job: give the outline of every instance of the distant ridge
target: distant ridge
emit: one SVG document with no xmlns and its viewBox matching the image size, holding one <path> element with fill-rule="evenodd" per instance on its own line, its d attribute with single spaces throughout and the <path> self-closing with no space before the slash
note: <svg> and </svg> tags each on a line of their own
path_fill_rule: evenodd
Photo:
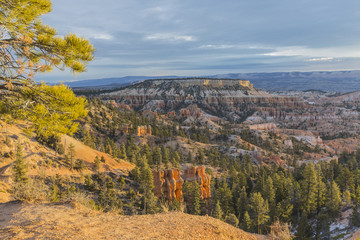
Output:
<svg viewBox="0 0 360 240">
<path fill-rule="evenodd" d="M 99 88 L 104 87 L 111 88 L 127 86 L 128 85 L 135 82 L 150 79 L 155 79 L 162 78 L 164 77 L 154 76 L 127 76 L 123 77 L 120 77 L 96 79 L 81 80 L 79 81 L 64 82 L 64 84 L 69 86 L 73 88 L 77 88 L 90 87 Z M 178 76 L 163 76 L 166 78 L 178 78 Z"/>
<path fill-rule="evenodd" d="M 350 92 L 360 90 L 360 70 L 355 70 L 353 71 L 325 71 L 303 72 L 283 72 L 261 73 L 233 73 L 203 76 L 199 76 L 199 78 L 207 77 L 211 78 L 232 79 L 237 79 L 250 80 L 256 88 L 263 89 L 269 91 L 307 90 L 311 89 L 332 92 Z M 65 84 L 73 88 L 104 88 L 108 89 L 122 87 L 129 85 L 136 82 L 151 79 L 187 78 L 187 76 L 125 76 L 127 77 L 113 78 L 93 79 L 69 82 L 65 82 Z"/>
</svg>

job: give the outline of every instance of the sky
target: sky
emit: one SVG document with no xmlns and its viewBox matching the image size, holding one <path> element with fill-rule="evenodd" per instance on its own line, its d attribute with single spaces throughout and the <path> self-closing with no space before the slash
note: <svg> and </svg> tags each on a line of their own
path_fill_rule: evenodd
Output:
<svg viewBox="0 0 360 240">
<path fill-rule="evenodd" d="M 87 72 L 75 76 L 68 71 L 62 72 L 58 71 L 38 75 L 37 79 L 48 81 L 62 81 L 131 76 L 199 76 L 228 73 L 299 71 L 321 71 L 354 70 L 360 69 L 360 0 L 226 0 L 222 1 L 202 0 L 53 0 L 53 11 L 42 18 L 44 22 L 57 29 L 59 35 L 65 35 L 70 32 L 89 39 L 96 49 L 95 58 L 88 66 Z"/>
</svg>

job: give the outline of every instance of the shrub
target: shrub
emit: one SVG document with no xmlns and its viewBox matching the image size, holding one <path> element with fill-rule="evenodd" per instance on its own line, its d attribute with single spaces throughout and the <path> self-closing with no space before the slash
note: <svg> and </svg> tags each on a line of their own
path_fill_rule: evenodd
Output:
<svg viewBox="0 0 360 240">
<path fill-rule="evenodd" d="M 237 217 L 233 214 L 229 214 L 229 215 L 225 217 L 225 222 L 234 226 L 234 227 L 238 227 L 239 223 L 239 221 Z"/>
<path fill-rule="evenodd" d="M 43 201 L 47 199 L 48 197 L 49 189 L 47 185 L 46 186 L 44 182 L 37 180 L 31 180 L 33 181 L 29 181 L 26 183 L 18 182 L 14 183 L 13 188 L 12 195 L 15 200 L 19 200 L 29 202 L 39 201 Z"/>
<path fill-rule="evenodd" d="M 290 231 L 290 227 L 288 223 L 282 223 L 278 220 L 276 220 L 270 227 L 270 232 L 269 236 L 271 240 L 290 240 L 294 238 L 294 236 L 292 236 Z"/>
</svg>

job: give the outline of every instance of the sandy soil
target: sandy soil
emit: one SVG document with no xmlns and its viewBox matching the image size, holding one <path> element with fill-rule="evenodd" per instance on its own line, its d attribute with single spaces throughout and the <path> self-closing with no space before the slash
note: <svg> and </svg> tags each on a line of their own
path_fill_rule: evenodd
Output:
<svg viewBox="0 0 360 240">
<path fill-rule="evenodd" d="M 71 176 L 72 175 L 78 175 L 79 172 L 70 170 L 66 165 L 65 167 L 63 160 L 59 160 L 59 155 L 53 150 L 38 143 L 34 138 L 30 138 L 24 134 L 24 129 L 28 126 L 26 122 L 19 121 L 11 125 L 7 124 L 0 120 L 0 175 L 1 179 L 8 181 L 8 179 L 12 173 L 12 165 L 15 159 L 11 157 L 5 157 L 10 151 L 15 152 L 15 146 L 19 143 L 22 145 L 23 149 L 22 153 L 28 167 L 28 174 L 33 176 L 42 175 L 50 176 L 58 174 Z M 87 170 L 84 170 L 84 174 L 91 173 L 94 161 L 96 156 L 105 158 L 105 163 L 101 163 L 100 171 L 111 171 L 117 173 L 121 173 L 125 174 L 134 168 L 134 165 L 123 160 L 117 161 L 108 154 L 95 150 L 85 145 L 81 142 L 69 136 L 63 135 L 62 138 L 63 144 L 66 140 L 66 149 L 72 143 L 75 147 L 74 159 L 82 159 L 88 168 Z M 6 135 L 9 139 L 11 145 L 6 145 L 5 143 Z M 47 160 L 50 160 L 51 166 L 44 164 Z"/>
<path fill-rule="evenodd" d="M 108 154 L 95 150 L 85 145 L 81 142 L 69 136 L 63 134 L 62 138 L 62 142 L 67 149 L 72 143 L 75 147 L 75 158 L 84 160 L 85 164 L 90 165 L 94 162 L 95 157 L 97 156 L 100 158 L 103 156 L 105 159 L 106 165 L 102 164 L 101 166 L 102 170 L 107 171 L 112 171 L 117 170 L 119 169 L 128 171 L 132 170 L 135 166 L 132 164 L 128 162 L 121 160 L 120 161 L 120 162 L 117 161 Z"/>
<path fill-rule="evenodd" d="M 16 202 L 0 203 L 0 239 L 234 239 L 247 240 L 258 239 L 254 236 L 214 218 L 205 216 L 196 216 L 175 212 L 163 214 L 134 216 L 123 216 L 98 212 L 80 207 L 74 207 L 69 205 L 41 204 L 28 204 Z"/>
</svg>

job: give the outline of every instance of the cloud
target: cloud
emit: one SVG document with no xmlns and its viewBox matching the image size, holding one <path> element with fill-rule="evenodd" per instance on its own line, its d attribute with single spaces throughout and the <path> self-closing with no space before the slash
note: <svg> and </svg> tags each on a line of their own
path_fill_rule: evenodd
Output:
<svg viewBox="0 0 360 240">
<path fill-rule="evenodd" d="M 324 70 L 360 68 L 360 28 L 354 22 L 360 22 L 359 7 L 359 0 L 347 0 L 345 5 L 340 1 L 319 0 L 315 1 L 246 1 L 230 0 L 221 2 L 201 0 L 196 1 L 188 0 L 167 0 L 144 1 L 108 0 L 106 5 L 101 1 L 77 0 L 53 0 L 53 11 L 42 18 L 45 23 L 56 28 L 61 36 L 71 32 L 90 39 L 96 49 L 95 60 L 88 65 L 88 71 L 78 76 L 85 78 L 121 76 L 135 74 L 158 74 L 162 73 L 192 75 L 196 74 L 205 75 L 209 73 L 228 72 L 230 67 L 235 72 L 256 71 L 289 71 Z M 61 75 L 62 79 L 74 77 L 66 71 Z M 51 74 L 43 76 L 50 78 Z"/>
<path fill-rule="evenodd" d="M 206 45 L 202 45 L 198 48 L 201 49 L 229 49 L 237 47 L 235 46 L 237 45 L 232 45 L 222 44 L 218 45 L 208 44 Z"/>
<path fill-rule="evenodd" d="M 289 46 L 287 47 L 274 47 L 270 52 L 261 54 L 264 56 L 281 57 L 296 57 L 296 56 L 309 58 L 308 61 L 328 61 L 332 60 L 336 58 L 360 58 L 360 46 L 344 46 L 330 47 L 314 48 L 303 46 Z M 327 56 L 325 57 L 318 57 L 320 56 Z"/>
<path fill-rule="evenodd" d="M 312 62 L 316 62 L 327 61 L 331 61 L 335 58 L 329 57 L 322 57 L 318 58 L 313 58 L 307 59 L 304 61 Z"/>
<path fill-rule="evenodd" d="M 194 36 L 188 35 L 182 35 L 171 33 L 158 33 L 154 34 L 146 35 L 145 38 L 147 40 L 159 40 L 173 42 L 191 42 L 196 41 L 196 38 Z"/>
<path fill-rule="evenodd" d="M 301 56 L 306 55 L 307 49 L 306 47 L 296 46 L 293 46 L 289 47 L 280 47 L 276 48 L 271 52 L 262 54 L 265 56 L 288 56 L 286 57 L 293 56 Z"/>
<path fill-rule="evenodd" d="M 90 38 L 102 40 L 112 40 L 113 38 L 113 36 L 109 34 L 101 33 L 96 33 L 98 34 L 93 34 L 88 37 Z"/>
</svg>

